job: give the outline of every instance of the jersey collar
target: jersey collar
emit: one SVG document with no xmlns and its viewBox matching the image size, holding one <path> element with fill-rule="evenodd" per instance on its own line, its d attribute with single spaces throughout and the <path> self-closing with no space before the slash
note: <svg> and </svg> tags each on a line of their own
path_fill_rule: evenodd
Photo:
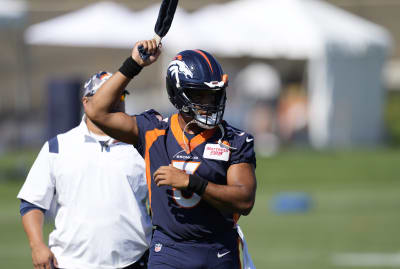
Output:
<svg viewBox="0 0 400 269">
<path fill-rule="evenodd" d="M 194 137 L 189 141 L 187 137 L 183 133 L 178 121 L 178 114 L 171 115 L 170 126 L 173 134 L 175 138 L 178 143 L 182 148 L 188 154 L 196 148 L 196 147 L 205 142 L 210 138 L 212 137 L 215 132 L 216 128 L 211 129 L 207 129 L 203 131 Z M 186 148 L 186 144 L 187 146 L 188 144 L 189 148 Z"/>
<path fill-rule="evenodd" d="M 83 135 L 84 139 L 84 142 L 95 142 L 104 141 L 106 140 L 110 142 L 107 144 L 111 144 L 116 142 L 114 139 L 108 136 L 104 136 L 104 139 L 100 140 L 93 136 L 88 129 L 86 122 L 86 115 L 83 115 L 82 120 L 78 128 Z"/>
</svg>

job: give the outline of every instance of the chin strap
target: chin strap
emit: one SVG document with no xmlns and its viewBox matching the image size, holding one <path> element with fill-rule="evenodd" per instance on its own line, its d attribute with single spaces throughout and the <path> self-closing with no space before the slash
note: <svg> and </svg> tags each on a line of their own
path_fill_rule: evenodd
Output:
<svg viewBox="0 0 400 269">
<path fill-rule="evenodd" d="M 221 132 L 221 136 L 218 141 L 218 143 L 220 146 L 225 148 L 229 150 L 237 150 L 237 148 L 233 147 L 230 146 L 223 143 L 222 140 L 225 135 L 225 132 L 223 127 L 221 123 L 217 125 L 218 126 Z M 193 124 L 197 124 L 197 121 L 194 119 L 192 120 L 186 124 L 184 128 L 182 133 L 182 137 L 185 147 L 186 150 L 189 150 L 189 146 L 186 141 L 185 133 L 189 125 Z"/>
<path fill-rule="evenodd" d="M 237 148 L 233 147 L 230 146 L 223 143 L 222 142 L 223 136 L 224 138 L 225 133 L 224 129 L 221 123 L 219 124 L 218 125 L 219 129 L 220 128 L 222 134 L 220 139 L 218 140 L 218 144 L 222 147 L 223 147 L 229 150 L 237 150 Z"/>
<path fill-rule="evenodd" d="M 194 119 L 192 120 L 186 124 L 183 130 L 182 134 L 182 138 L 185 146 L 185 150 L 188 151 L 189 151 L 190 147 L 189 149 L 189 146 L 186 141 L 185 133 L 189 125 L 196 123 L 196 122 Z"/>
</svg>

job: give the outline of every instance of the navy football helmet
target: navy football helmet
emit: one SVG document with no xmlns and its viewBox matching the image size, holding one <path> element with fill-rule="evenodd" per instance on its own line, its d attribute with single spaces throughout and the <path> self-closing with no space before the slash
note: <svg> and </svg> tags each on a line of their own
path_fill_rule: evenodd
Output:
<svg viewBox="0 0 400 269">
<path fill-rule="evenodd" d="M 213 128 L 221 123 L 225 109 L 226 97 L 226 88 L 228 84 L 228 76 L 224 74 L 220 65 L 214 57 L 206 51 L 200 50 L 186 50 L 179 53 L 170 63 L 167 71 L 166 82 L 169 99 L 174 106 L 180 111 L 193 117 L 196 123 L 201 127 L 207 129 Z"/>
</svg>

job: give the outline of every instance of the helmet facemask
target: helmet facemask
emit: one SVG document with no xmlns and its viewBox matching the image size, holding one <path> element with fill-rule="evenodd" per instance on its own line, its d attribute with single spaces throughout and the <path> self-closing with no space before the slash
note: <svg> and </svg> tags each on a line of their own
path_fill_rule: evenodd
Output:
<svg viewBox="0 0 400 269">
<path fill-rule="evenodd" d="M 226 97 L 225 88 L 206 89 L 192 89 L 183 89 L 182 96 L 184 100 L 184 105 L 181 110 L 186 113 L 191 115 L 195 121 L 198 126 L 204 129 L 211 129 L 218 125 L 222 120 L 224 112 L 225 107 Z"/>
</svg>

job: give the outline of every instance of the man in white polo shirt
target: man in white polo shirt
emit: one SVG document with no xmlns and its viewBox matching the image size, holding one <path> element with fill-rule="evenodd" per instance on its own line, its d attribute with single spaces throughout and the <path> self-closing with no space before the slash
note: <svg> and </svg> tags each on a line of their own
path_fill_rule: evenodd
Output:
<svg viewBox="0 0 400 269">
<path fill-rule="evenodd" d="M 144 161 L 133 146 L 115 140 L 107 136 L 92 122 L 85 115 L 79 126 L 46 142 L 34 163 L 18 196 L 21 201 L 22 222 L 30 243 L 34 268 L 48 268 L 87 269 L 146 268 L 146 254 L 151 237 L 151 221 L 146 209 L 148 193 L 144 175 Z M 107 72 L 100 72 L 89 79 L 85 85 L 83 103 L 89 102 L 96 91 L 112 75 Z M 49 236 L 49 247 L 43 242 L 42 230 L 44 215 L 51 208 L 55 208 L 55 228 Z M 124 111 L 124 99 L 127 92 L 112 106 L 115 111 Z"/>
</svg>

